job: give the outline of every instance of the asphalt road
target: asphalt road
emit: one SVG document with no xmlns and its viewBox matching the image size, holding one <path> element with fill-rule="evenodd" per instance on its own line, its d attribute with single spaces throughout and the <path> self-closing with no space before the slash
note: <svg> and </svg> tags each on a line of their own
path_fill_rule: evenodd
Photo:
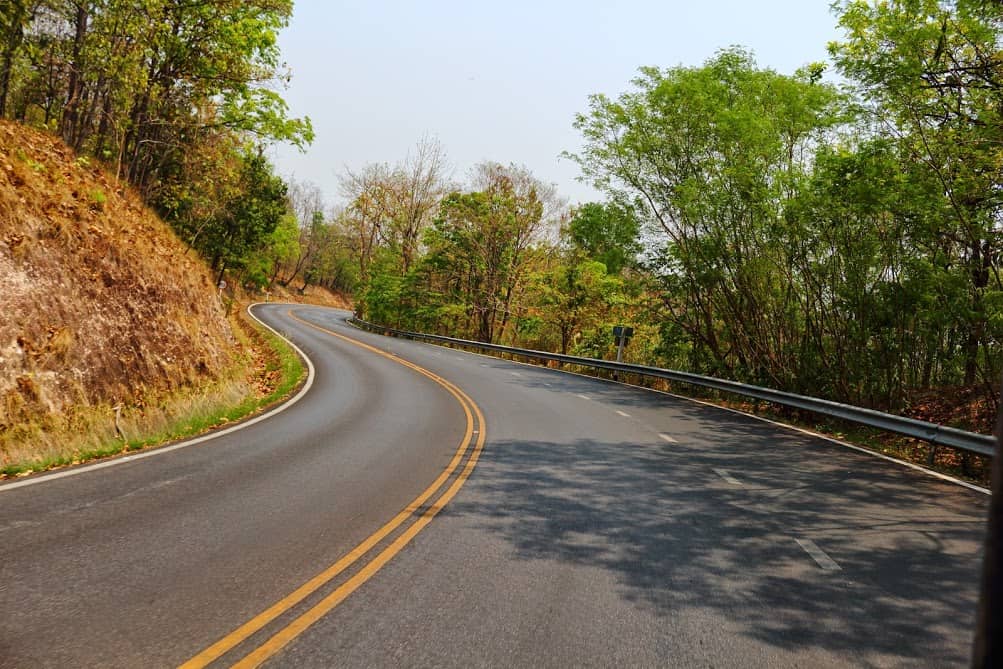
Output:
<svg viewBox="0 0 1003 669">
<path fill-rule="evenodd" d="M 296 341 L 317 367 L 313 385 L 299 401 L 274 417 L 217 439 L 138 460 L 15 488 L 0 484 L 0 667 L 125 667 L 254 665 L 281 667 L 383 666 L 506 667 L 632 666 L 683 667 L 964 666 L 970 653 L 987 495 L 789 429 L 662 394 L 359 331 L 344 323 L 344 311 L 265 304 L 255 312 Z M 395 359 L 341 338 L 339 334 L 387 352 Z"/>
</svg>

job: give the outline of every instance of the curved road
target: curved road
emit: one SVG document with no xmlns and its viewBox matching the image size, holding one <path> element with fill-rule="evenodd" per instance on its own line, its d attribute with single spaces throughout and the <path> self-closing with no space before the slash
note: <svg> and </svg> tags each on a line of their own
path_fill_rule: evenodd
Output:
<svg viewBox="0 0 1003 669">
<path fill-rule="evenodd" d="M 203 443 L 62 478 L 0 486 L 0 667 L 339 666 L 679 666 L 963 666 L 970 651 L 987 495 L 793 430 L 662 394 L 359 331 L 345 324 L 346 313 L 318 307 L 261 305 L 254 312 L 298 343 L 317 368 L 313 386 L 298 402 L 265 421 Z"/>
</svg>

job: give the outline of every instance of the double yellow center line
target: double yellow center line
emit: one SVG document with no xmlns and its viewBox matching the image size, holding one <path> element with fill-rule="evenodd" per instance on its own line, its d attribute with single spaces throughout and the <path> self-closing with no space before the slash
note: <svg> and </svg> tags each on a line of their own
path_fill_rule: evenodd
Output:
<svg viewBox="0 0 1003 669">
<path fill-rule="evenodd" d="M 450 502 L 472 473 L 485 444 L 485 422 L 481 410 L 464 392 L 452 383 L 413 363 L 354 339 L 299 318 L 289 311 L 288 315 L 301 323 L 401 364 L 434 381 L 455 397 L 463 409 L 466 420 L 465 432 L 451 460 L 438 478 L 396 516 L 334 563 L 293 591 L 183 664 L 180 669 L 204 668 L 232 650 L 333 580 L 340 574 L 360 560 L 409 520 L 414 521 L 390 543 L 361 567 L 358 571 L 317 603 L 283 627 L 232 666 L 240 668 L 257 667 L 336 607 L 377 572 L 398 553 Z M 432 503 L 419 512 L 452 478 L 452 482 Z M 452 477 L 465 458 L 466 462 L 459 475 Z M 474 447 L 466 457 L 472 443 Z"/>
</svg>

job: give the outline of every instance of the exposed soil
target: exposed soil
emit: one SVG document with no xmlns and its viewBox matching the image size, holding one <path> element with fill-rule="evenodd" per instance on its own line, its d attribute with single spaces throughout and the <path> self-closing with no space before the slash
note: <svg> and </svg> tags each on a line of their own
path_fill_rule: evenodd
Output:
<svg viewBox="0 0 1003 669">
<path fill-rule="evenodd" d="M 230 364 L 234 339 L 207 267 L 131 190 L 63 145 L 56 137 L 0 120 L 0 435 L 17 436 L 18 429 L 56 423 L 72 406 L 132 402 L 152 391 L 170 391 L 214 378 Z"/>
</svg>

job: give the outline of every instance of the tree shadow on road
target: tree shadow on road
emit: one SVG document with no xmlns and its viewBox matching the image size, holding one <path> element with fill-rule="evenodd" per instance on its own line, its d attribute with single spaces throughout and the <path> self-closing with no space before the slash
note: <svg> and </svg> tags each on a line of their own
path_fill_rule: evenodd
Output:
<svg viewBox="0 0 1003 669">
<path fill-rule="evenodd" d="M 520 560 L 554 560 L 612 571 L 625 599 L 660 616 L 676 615 L 688 608 L 716 612 L 751 638 L 785 650 L 824 649 L 857 663 L 900 663 L 938 666 L 966 664 L 974 621 L 981 543 L 988 498 L 895 465 L 744 417 L 705 407 L 686 407 L 687 431 L 702 434 L 699 442 L 681 439 L 679 444 L 607 442 L 591 439 L 556 441 L 490 441 L 467 494 L 446 509 L 508 540 Z M 795 540 L 811 539 L 840 565 L 841 571 L 824 571 Z M 730 484 L 717 470 L 732 472 L 743 485 Z"/>
</svg>

